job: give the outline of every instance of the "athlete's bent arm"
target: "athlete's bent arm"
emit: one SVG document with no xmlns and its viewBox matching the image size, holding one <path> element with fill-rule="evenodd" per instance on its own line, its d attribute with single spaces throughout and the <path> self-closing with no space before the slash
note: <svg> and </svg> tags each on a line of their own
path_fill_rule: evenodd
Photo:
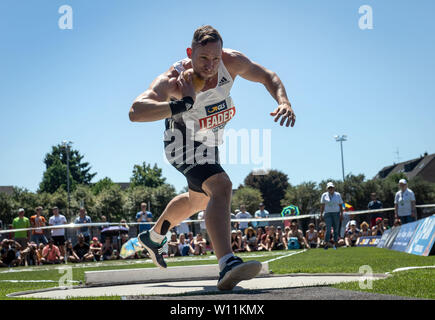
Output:
<svg viewBox="0 0 435 320">
<path fill-rule="evenodd" d="M 129 117 L 132 122 L 148 122 L 155 121 L 171 117 L 171 111 L 168 101 L 168 94 L 171 82 L 171 81 L 167 75 L 161 75 L 155 79 L 147 90 L 134 100 L 129 112 Z"/>
<path fill-rule="evenodd" d="M 276 73 L 252 61 L 244 55 L 242 53 L 234 51 L 233 54 L 236 57 L 235 62 L 236 69 L 238 74 L 245 79 L 255 82 L 262 83 L 277 102 L 278 106 L 270 115 L 275 117 L 273 121 L 277 122 L 282 116 L 280 124 L 282 126 L 286 122 L 287 128 L 290 124 L 293 128 L 295 121 L 295 115 L 292 109 L 291 104 L 287 96 L 285 88 L 282 82 Z"/>
</svg>

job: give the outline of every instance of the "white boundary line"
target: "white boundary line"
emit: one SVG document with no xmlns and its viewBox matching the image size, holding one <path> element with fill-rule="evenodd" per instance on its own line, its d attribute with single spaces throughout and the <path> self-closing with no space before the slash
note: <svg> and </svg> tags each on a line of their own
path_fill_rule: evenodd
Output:
<svg viewBox="0 0 435 320">
<path fill-rule="evenodd" d="M 409 267 L 405 267 L 394 269 L 391 273 L 399 272 L 401 271 L 405 271 L 417 269 L 422 269 L 435 268 L 435 264 L 434 266 L 421 266 Z M 391 272 L 385 272 L 387 273 L 385 274 L 391 274 L 389 273 Z"/>
<path fill-rule="evenodd" d="M 283 258 L 291 256 L 297 254 L 307 251 L 307 249 L 303 249 L 302 251 L 298 251 L 290 253 L 286 255 L 281 256 L 276 258 L 271 259 L 264 262 L 262 263 L 269 263 Z"/>
</svg>

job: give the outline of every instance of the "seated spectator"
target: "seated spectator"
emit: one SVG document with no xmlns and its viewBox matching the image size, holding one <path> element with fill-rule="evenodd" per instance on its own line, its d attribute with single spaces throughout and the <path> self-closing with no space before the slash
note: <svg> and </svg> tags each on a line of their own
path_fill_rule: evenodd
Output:
<svg viewBox="0 0 435 320">
<path fill-rule="evenodd" d="M 0 266 L 5 267 L 12 267 L 19 266 L 21 262 L 21 257 L 20 252 L 21 246 L 17 241 L 10 239 L 3 239 L 1 243 L 0 255 L 0 259 L 1 261 Z"/>
<path fill-rule="evenodd" d="M 40 243 L 37 249 L 37 255 L 39 263 L 40 264 L 41 264 L 41 260 L 43 256 L 42 255 L 43 250 L 45 246 L 43 243 Z"/>
<path fill-rule="evenodd" d="M 182 233 L 179 235 L 178 244 L 179 252 L 180 252 L 182 256 L 188 256 L 189 254 L 193 254 L 193 249 L 190 245 L 188 241 L 187 241 L 184 233 Z"/>
<path fill-rule="evenodd" d="M 326 229 L 326 225 L 323 221 L 321 224 L 320 222 L 320 230 L 318 232 L 319 243 L 319 247 L 323 248 L 325 245 L 325 239 Z"/>
<path fill-rule="evenodd" d="M 372 229 L 372 236 L 382 236 L 385 230 L 383 224 L 382 218 L 378 217 L 380 218 L 376 218 L 376 224 Z"/>
<path fill-rule="evenodd" d="M 269 231 L 266 238 L 266 250 L 269 251 L 276 250 L 277 239 L 276 235 L 275 228 L 274 226 L 270 226 L 269 229 Z"/>
<path fill-rule="evenodd" d="M 288 243 L 289 243 L 291 238 L 296 238 L 299 243 L 299 247 L 301 248 L 306 247 L 304 248 L 309 248 L 309 246 L 302 232 L 298 227 L 297 221 L 292 221 L 290 225 L 290 231 L 288 234 L 287 244 Z"/>
<path fill-rule="evenodd" d="M 193 232 L 188 232 L 187 235 L 187 240 L 189 244 L 192 248 L 193 250 L 195 246 L 194 243 L 194 239 Z"/>
<path fill-rule="evenodd" d="M 237 235 L 237 231 L 236 230 L 232 230 L 231 233 L 231 246 L 233 253 L 240 252 L 241 248 L 241 239 L 239 239 Z"/>
<path fill-rule="evenodd" d="M 371 236 L 371 230 L 369 229 L 369 225 L 366 221 L 362 222 L 360 226 L 360 230 L 361 236 Z"/>
<path fill-rule="evenodd" d="M 194 241 L 195 247 L 194 251 L 194 255 L 205 255 L 207 254 L 206 249 L 206 240 L 204 239 L 203 238 L 201 233 L 198 233 Z"/>
<path fill-rule="evenodd" d="M 90 252 L 90 248 L 89 244 L 84 241 L 85 237 L 81 234 L 79 234 L 78 238 L 78 242 L 73 248 L 75 252 L 79 258 L 79 262 L 86 262 L 93 261 L 94 257 L 92 253 Z"/>
<path fill-rule="evenodd" d="M 101 260 L 102 252 L 102 245 L 99 241 L 97 237 L 93 237 L 92 242 L 90 246 L 90 251 L 93 255 L 96 261 L 100 261 Z"/>
<path fill-rule="evenodd" d="M 285 250 L 287 247 L 287 242 L 283 232 L 281 226 L 277 226 L 276 230 L 276 238 L 277 240 L 275 245 L 276 249 L 274 250 Z"/>
<path fill-rule="evenodd" d="M 102 248 L 102 254 L 103 260 L 112 260 L 113 255 L 113 251 L 114 251 L 113 247 L 111 243 L 111 239 L 108 237 L 105 238 L 105 243 Z"/>
<path fill-rule="evenodd" d="M 241 248 L 239 252 L 244 252 L 246 250 L 245 247 L 246 245 L 244 241 L 243 240 L 243 235 L 242 230 L 237 230 L 237 236 L 239 240 L 240 238 L 240 242 Z"/>
<path fill-rule="evenodd" d="M 308 244 L 310 248 L 318 248 L 320 240 L 319 239 L 317 230 L 315 230 L 315 226 L 313 222 L 309 224 L 309 228 L 306 232 L 306 237 Z"/>
<path fill-rule="evenodd" d="M 264 229 L 262 227 L 258 227 L 257 230 L 256 239 L 257 237 L 256 244 L 256 249 L 257 251 L 259 246 L 260 246 L 264 233 Z"/>
<path fill-rule="evenodd" d="M 395 219 L 394 222 L 393 227 L 401 226 L 401 224 L 402 224 L 400 219 Z"/>
<path fill-rule="evenodd" d="M 173 232 L 169 241 L 168 242 L 168 253 L 169 257 L 180 256 L 181 256 L 181 252 L 180 251 L 176 233 Z"/>
<path fill-rule="evenodd" d="M 257 249 L 257 241 L 256 232 L 252 227 L 248 227 L 245 231 L 245 235 L 243 239 L 245 246 L 246 251 L 250 252 L 252 251 L 256 251 Z M 260 226 L 257 230 L 259 229 L 262 230 Z"/>
<path fill-rule="evenodd" d="M 22 250 L 21 253 L 22 263 L 26 266 L 35 266 L 40 264 L 40 263 L 37 252 L 37 244 L 34 242 L 30 242 L 29 244 L 28 242 L 26 249 Z"/>
<path fill-rule="evenodd" d="M 69 240 L 68 239 L 65 243 L 65 247 L 66 255 L 67 262 L 76 263 L 80 261 L 80 259 L 74 251 L 73 249 L 72 242 Z"/>
<path fill-rule="evenodd" d="M 390 229 L 389 222 L 388 218 L 384 218 L 383 220 L 383 224 L 384 230 L 386 230 Z"/>
<path fill-rule="evenodd" d="M 361 235 L 360 231 L 356 227 L 356 222 L 354 219 L 352 222 L 351 220 L 350 229 L 346 232 L 345 239 L 345 245 L 348 247 L 352 247 L 356 245 L 357 240 Z"/>
<path fill-rule="evenodd" d="M 50 239 L 48 243 L 44 248 L 42 252 L 42 256 L 41 261 L 42 264 L 59 264 L 64 262 L 64 258 L 61 254 L 59 249 L 58 246 L 54 245 L 54 240 Z"/>
</svg>

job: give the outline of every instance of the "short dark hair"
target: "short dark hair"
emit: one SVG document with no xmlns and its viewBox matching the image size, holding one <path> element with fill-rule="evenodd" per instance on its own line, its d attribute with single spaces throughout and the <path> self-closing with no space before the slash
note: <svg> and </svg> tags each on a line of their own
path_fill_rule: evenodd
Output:
<svg viewBox="0 0 435 320">
<path fill-rule="evenodd" d="M 191 47 L 192 45 L 192 48 L 199 45 L 203 46 L 205 45 L 209 42 L 216 42 L 220 41 L 223 46 L 223 42 L 222 38 L 219 33 L 216 29 L 209 25 L 204 25 L 195 30 L 193 37 Z"/>
</svg>

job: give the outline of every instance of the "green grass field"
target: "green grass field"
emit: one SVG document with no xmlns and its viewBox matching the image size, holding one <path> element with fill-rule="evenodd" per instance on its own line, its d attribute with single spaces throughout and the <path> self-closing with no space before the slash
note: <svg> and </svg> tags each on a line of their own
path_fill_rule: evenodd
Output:
<svg viewBox="0 0 435 320">
<path fill-rule="evenodd" d="M 270 271 L 277 274 L 298 273 L 358 273 L 361 266 L 366 265 L 370 266 L 374 273 L 381 273 L 390 272 L 396 268 L 412 266 L 435 266 L 435 256 L 425 257 L 417 256 L 385 249 L 371 248 L 362 248 L 341 248 L 337 250 L 327 250 L 317 249 L 311 250 L 274 261 L 269 264 Z M 20 299 L 5 296 L 10 293 L 58 286 L 58 281 L 63 275 L 59 270 L 62 266 L 51 266 L 25 267 L 10 269 L 0 269 L 0 299 Z M 395 273 L 389 279 L 373 281 L 373 288 L 367 292 L 390 294 L 414 297 L 435 299 L 435 269 L 421 269 Z M 68 264 L 72 269 L 74 285 L 78 285 L 80 281 L 84 282 L 84 272 L 89 271 L 134 268 L 145 268 L 154 267 L 154 265 L 144 260 L 128 260 L 126 261 L 109 261 L 97 263 L 77 264 Z M 206 264 L 214 264 L 218 262 L 211 255 L 203 257 L 188 257 L 167 259 L 168 266 L 176 266 Z M 239 254 L 245 261 L 254 259 L 262 262 L 291 253 L 287 251 L 275 251 L 268 253 L 263 252 Z M 336 288 L 352 290 L 361 290 L 357 283 L 336 284 Z M 53 282 L 7 282 L 5 280 L 22 281 L 49 280 Z M 116 297 L 101 297 L 101 299 L 121 299 Z"/>
</svg>

